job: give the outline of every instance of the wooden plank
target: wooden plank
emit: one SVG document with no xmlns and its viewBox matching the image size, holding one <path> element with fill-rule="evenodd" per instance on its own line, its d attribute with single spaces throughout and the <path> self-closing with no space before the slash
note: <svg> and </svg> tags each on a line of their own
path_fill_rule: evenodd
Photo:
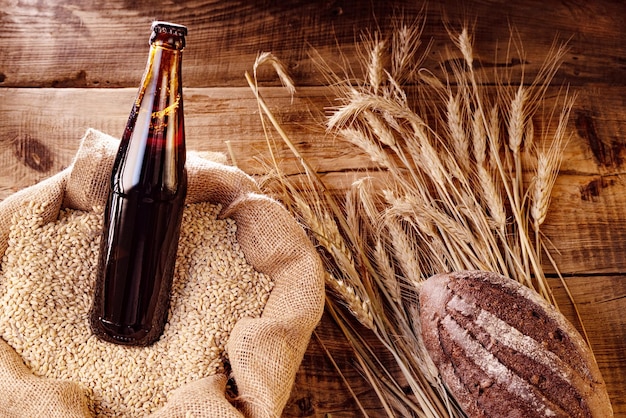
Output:
<svg viewBox="0 0 626 418">
<path fill-rule="evenodd" d="M 190 31 L 184 69 L 188 145 L 193 149 L 227 152 L 225 141 L 229 140 L 240 167 L 251 174 L 262 175 L 266 170 L 260 161 L 268 161 L 266 139 L 260 122 L 257 104 L 245 83 L 243 73 L 250 70 L 258 51 L 272 51 L 285 62 L 300 89 L 293 101 L 281 88 L 263 88 L 265 97 L 298 148 L 338 194 L 347 189 L 353 180 L 365 174 L 382 176 L 367 157 L 324 133 L 322 121 L 326 106 L 334 104 L 313 58 L 309 55 L 314 49 L 328 62 L 341 62 L 359 70 L 359 32 L 379 28 L 387 34 L 400 14 L 411 22 L 423 5 L 411 0 L 380 2 L 288 0 L 284 2 L 217 2 L 165 0 L 157 5 L 147 2 L 69 0 L 62 2 L 44 1 L 2 2 L 0 42 L 0 199 L 70 165 L 84 131 L 90 126 L 119 137 L 126 121 L 147 56 L 147 35 L 151 20 L 162 19 L 188 24 Z M 622 313 L 626 310 L 626 185 L 623 179 L 626 139 L 626 32 L 623 27 L 626 6 L 623 1 L 501 0 L 444 0 L 430 5 L 422 39 L 434 41 L 424 64 L 436 72 L 460 57 L 458 52 L 446 53 L 451 44 L 443 23 L 443 15 L 456 28 L 461 21 L 472 25 L 479 67 L 502 70 L 513 80 L 532 80 L 557 34 L 571 45 L 553 85 L 570 84 L 580 93 L 569 127 L 572 136 L 555 189 L 550 213 L 543 230 L 555 246 L 554 256 L 575 299 L 613 400 L 616 416 L 626 416 L 626 324 Z M 358 414 L 356 406 L 323 351 L 322 344 L 329 349 L 371 416 L 383 414 L 373 392 L 362 379 L 337 328 L 325 316 L 305 357 L 284 416 L 351 417 Z M 269 135 L 279 143 L 277 155 L 283 169 L 296 177 L 300 170 L 295 159 L 273 132 Z M 561 285 L 552 278 L 561 309 L 575 323 L 575 316 Z M 509 26 L 515 27 L 524 52 L 513 48 L 507 57 Z M 258 73 L 263 86 L 279 85 L 272 71 L 263 69 Z M 548 103 L 553 103 L 556 89 L 550 89 Z"/>
<path fill-rule="evenodd" d="M 609 276 L 593 276 L 589 277 L 579 276 L 566 277 L 566 282 L 578 309 L 602 374 L 607 384 L 616 417 L 626 415 L 626 358 L 626 330 L 624 324 L 623 312 L 626 307 L 626 276 L 621 274 Z M 551 279 L 551 283 L 562 311 L 572 323 L 577 324 L 576 317 L 563 287 L 557 279 Z"/>
<path fill-rule="evenodd" d="M 623 244 L 626 239 L 625 229 L 626 223 L 624 198 L 626 190 L 620 175 L 605 176 L 560 176 L 557 180 L 548 218 L 542 229 L 553 242 L 556 248 L 553 252 L 557 265 L 565 268 L 564 272 L 571 273 L 586 271 L 597 273 L 616 273 L 623 272 L 626 266 L 622 256 L 626 248 Z M 593 186 L 596 182 L 600 184 L 597 189 Z"/>
<path fill-rule="evenodd" d="M 565 151 L 561 174 L 557 179 L 550 213 L 543 230 L 557 248 L 553 253 L 562 272 L 616 273 L 626 271 L 626 184 L 622 179 L 626 142 L 620 132 L 626 132 L 625 88 L 596 88 L 582 91 L 573 112 L 570 127 L 572 138 Z M 7 89 L 0 89 L 0 117 L 4 122 L 0 127 L 0 136 L 5 142 L 0 148 L 0 197 L 4 197 L 17 190 L 59 171 L 70 164 L 86 128 L 93 127 L 117 137 L 122 132 L 135 94 L 135 89 Z M 185 89 L 185 103 L 188 145 L 190 149 L 228 153 L 226 141 L 230 141 L 238 166 L 250 174 L 261 175 L 268 171 L 259 161 L 269 162 L 266 139 L 259 117 L 257 102 L 248 88 Z M 324 132 L 322 116 L 324 108 L 333 102 L 326 88 L 309 87 L 301 90 L 294 100 L 281 88 L 264 88 L 263 92 L 268 102 L 295 144 L 304 156 L 326 179 L 331 187 L 340 192 L 362 175 L 376 175 L 375 166 L 367 156 Z M 271 137 L 278 145 L 277 157 L 288 174 L 298 174 L 301 169 L 292 154 L 276 135 L 270 130 Z"/>
<path fill-rule="evenodd" d="M 546 234 L 561 252 L 555 256 L 562 271 L 601 274 L 623 272 L 626 241 L 626 227 L 623 209 L 626 205 L 626 187 L 621 180 L 623 139 L 618 135 L 625 122 L 622 89 L 597 89 L 584 91 L 575 109 L 571 127 L 573 134 L 562 173 L 557 180 L 551 214 L 545 226 Z M 0 116 L 5 122 L 0 128 L 0 137 L 26 145 L 33 155 L 30 167 L 9 142 L 1 143 L 2 167 L 1 185 L 6 192 L 23 187 L 18 181 L 24 174 L 31 183 L 39 176 L 47 176 L 70 163 L 84 129 L 94 127 L 114 134 L 122 130 L 136 89 L 2 89 Z M 266 148 L 255 100 L 247 88 L 225 88 L 221 89 L 187 89 L 185 98 L 190 148 L 226 152 L 225 139 L 231 140 L 240 165 L 253 173 L 263 172 L 255 158 L 263 158 Z M 626 309 L 626 277 L 617 274 L 610 276 L 567 277 L 567 282 L 574 294 L 618 411 L 624 412 L 625 353 L 626 331 L 621 313 Z M 264 89 L 265 96 L 296 143 L 321 171 L 325 170 L 328 183 L 340 190 L 348 186 L 363 167 L 371 167 L 366 157 L 357 155 L 335 140 L 325 136 L 310 112 L 319 115 L 328 101 L 328 91 L 321 88 L 304 89 L 293 103 L 281 88 Z M 334 375 L 319 343 L 313 340 L 302 367 L 285 416 L 299 416 L 305 413 L 317 417 L 330 412 L 335 416 L 353 416 L 356 407 L 339 378 Z M 368 410 L 374 415 L 381 410 L 371 390 L 360 377 L 339 334 L 326 319 L 318 331 L 323 343 L 328 345 Z M 563 291 L 557 285 L 557 294 L 566 314 L 574 321 L 574 314 L 567 305 Z M 294 160 L 285 150 L 279 155 L 287 161 Z"/>
<path fill-rule="evenodd" d="M 322 417 L 329 413 L 333 417 L 354 417 L 358 409 L 357 403 L 350 393 L 350 390 L 356 394 L 364 409 L 372 416 L 381 416 L 384 412 L 375 392 L 365 379 L 359 370 L 357 362 L 352 353 L 349 345 L 328 314 L 325 314 L 312 339 L 297 374 L 290 398 L 283 412 L 283 417 L 301 417 L 305 416 Z M 391 357 L 371 334 L 368 339 L 375 348 L 391 372 L 398 371 Z M 346 380 L 341 379 L 332 362 L 341 366 L 341 372 Z"/>
<path fill-rule="evenodd" d="M 91 127 L 118 137 L 123 130 L 136 92 L 135 88 L 119 89 L 20 89 L 0 88 L 0 116 L 4 122 L 0 127 L 0 136 L 4 141 L 23 142 L 31 138 L 42 143 L 56 154 L 47 171 L 53 172 L 69 164 L 86 129 Z M 226 140 L 230 141 L 240 167 L 251 174 L 262 173 L 261 167 L 255 160 L 267 150 L 266 136 L 260 121 L 258 105 L 250 88 L 185 88 L 186 131 L 190 149 L 227 152 Z M 626 141 L 620 136 L 626 129 L 626 87 L 597 88 L 578 90 L 579 97 L 573 109 L 569 129 L 573 137 L 565 150 L 561 171 L 565 174 L 601 177 L 609 183 L 612 176 L 619 176 L 626 157 Z M 281 88 L 262 88 L 262 93 L 292 140 L 302 153 L 321 172 L 371 169 L 375 167 L 366 156 L 326 133 L 324 126 L 324 114 L 328 107 L 336 104 L 331 91 L 323 87 L 302 87 L 293 99 Z M 285 169 L 289 174 L 299 171 L 294 158 L 285 146 L 279 145 L 279 158 L 286 163 Z M 585 200 L 593 200 L 603 187 L 601 183 L 592 183 L 582 192 Z M 545 105 L 548 109 L 555 104 L 558 89 L 554 87 L 546 97 Z M 267 133 L 281 142 L 271 128 Z M 14 164 L 7 155 L 5 165 Z M 543 124 L 538 114 L 537 126 Z"/>
<path fill-rule="evenodd" d="M 310 55 L 313 48 L 330 62 L 337 61 L 336 44 L 341 45 L 346 60 L 355 68 L 360 67 L 354 45 L 361 31 L 378 29 L 387 34 L 400 14 L 411 22 L 423 7 L 422 3 L 409 0 L 396 0 L 389 2 L 349 2 L 292 0 L 275 4 L 266 1 L 240 2 L 167 1 L 156 6 L 150 2 L 136 2 L 130 7 L 122 0 L 92 2 L 81 0 L 67 2 L 4 2 L 0 16 L 2 48 L 0 52 L 0 86 L 17 87 L 133 87 L 138 85 L 147 55 L 147 41 L 150 23 L 153 19 L 170 20 L 188 25 L 190 30 L 185 58 L 185 81 L 189 87 L 244 86 L 241 74 L 249 69 L 260 51 L 276 52 L 288 66 L 300 85 L 319 85 L 321 77 Z M 608 0 L 584 2 L 530 0 L 522 2 L 475 0 L 460 3 L 456 0 L 446 0 L 430 5 L 422 39 L 434 41 L 432 51 L 427 57 L 428 66 L 435 69 L 446 61 L 445 48 L 451 46 L 443 23 L 444 19 L 456 26 L 463 22 L 473 24 L 477 51 L 485 67 L 507 67 L 515 79 L 522 77 L 520 62 L 526 62 L 526 79 L 536 73 L 553 39 L 558 35 L 564 40 L 570 39 L 571 48 L 558 81 L 580 84 L 592 82 L 623 84 L 625 79 L 626 35 L 623 29 L 624 6 L 622 2 Z M 506 44 L 510 37 L 510 26 L 516 27 L 525 53 L 513 49 L 507 58 Z M 261 76 L 275 81 L 271 74 L 262 72 Z"/>
</svg>

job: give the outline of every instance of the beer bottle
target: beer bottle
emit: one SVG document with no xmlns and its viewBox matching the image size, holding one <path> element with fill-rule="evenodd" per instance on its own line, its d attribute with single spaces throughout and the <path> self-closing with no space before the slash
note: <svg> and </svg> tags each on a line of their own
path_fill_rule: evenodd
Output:
<svg viewBox="0 0 626 418">
<path fill-rule="evenodd" d="M 181 68 L 187 30 L 185 26 L 157 21 L 152 23 L 149 56 L 144 74 L 115 158 L 105 212 L 94 298 L 90 314 L 90 322 L 93 333 L 103 340 L 119 344 L 145 346 L 154 343 L 162 333 L 166 322 L 181 222 L 187 186 L 186 157 Z"/>
</svg>

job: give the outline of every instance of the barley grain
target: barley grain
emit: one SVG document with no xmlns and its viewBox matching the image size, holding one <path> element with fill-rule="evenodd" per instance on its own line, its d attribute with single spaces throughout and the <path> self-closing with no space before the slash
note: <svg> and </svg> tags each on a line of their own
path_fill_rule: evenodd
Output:
<svg viewBox="0 0 626 418">
<path fill-rule="evenodd" d="M 102 226 L 102 210 L 90 212 L 62 210 L 57 221 L 44 224 L 42 216 L 44 207 L 32 204 L 25 207 L 14 220 L 0 273 L 0 336 L 12 346 L 36 375 L 78 382 L 86 388 L 96 416 L 110 416 L 141 417 L 155 411 L 164 404 L 169 393 L 186 383 L 223 371 L 226 356 L 224 348 L 234 324 L 243 316 L 260 316 L 273 284 L 269 277 L 257 272 L 248 264 L 236 241 L 236 223 L 231 219 L 217 219 L 221 207 L 208 203 L 200 203 L 185 206 L 168 320 L 163 336 L 150 347 L 128 347 L 103 342 L 91 334 L 88 321 L 99 247 L 98 236 Z"/>
</svg>

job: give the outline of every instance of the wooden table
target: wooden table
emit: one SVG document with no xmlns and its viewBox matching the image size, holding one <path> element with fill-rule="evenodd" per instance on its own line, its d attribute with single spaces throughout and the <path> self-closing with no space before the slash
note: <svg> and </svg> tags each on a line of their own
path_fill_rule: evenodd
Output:
<svg viewBox="0 0 626 418">
<path fill-rule="evenodd" d="M 108 2 L 70 1 L 3 2 L 0 18 L 0 199 L 59 171 L 69 164 L 85 131 L 89 126 L 119 137 L 123 129 L 146 61 L 149 24 L 154 19 L 175 21 L 189 26 L 188 46 L 183 60 L 188 148 L 227 152 L 227 140 L 240 168 L 255 176 L 265 171 L 258 160 L 268 156 L 256 102 L 243 77 L 261 51 L 272 52 L 285 62 L 299 89 L 293 102 L 270 70 L 259 73 L 263 94 L 300 150 L 337 192 L 344 190 L 363 168 L 373 167 L 366 157 L 324 136 L 320 114 L 334 102 L 310 54 L 314 50 L 327 60 L 338 62 L 340 58 L 357 68 L 359 33 L 365 29 L 389 33 L 394 16 L 412 20 L 423 6 L 414 1 L 370 2 L 332 0 L 317 1 L 145 2 L 130 3 L 118 0 Z M 548 95 L 565 83 L 579 95 L 569 125 L 572 135 L 556 185 L 545 233 L 557 248 L 556 261 L 565 277 L 579 308 L 612 399 L 616 416 L 626 416 L 626 181 L 624 175 L 626 159 L 626 5 L 620 0 L 572 1 L 448 0 L 429 5 L 423 38 L 434 42 L 424 65 L 434 69 L 445 60 L 444 48 L 451 45 L 441 17 L 445 14 L 452 25 L 470 22 L 482 65 L 508 68 L 518 81 L 522 61 L 529 81 L 546 55 L 556 35 L 569 40 L 570 49 Z M 338 328 L 325 315 L 305 356 L 284 416 L 358 416 L 355 403 L 323 351 L 319 341 L 330 351 L 372 417 L 383 414 L 374 393 L 359 375 Z M 523 58 L 515 50 L 507 60 L 504 53 L 513 26 L 526 52 Z M 295 159 L 285 148 L 278 153 L 287 171 L 296 172 Z M 563 288 L 553 279 L 558 299 L 566 302 Z M 564 312 L 573 319 L 571 307 L 564 303 Z"/>
</svg>

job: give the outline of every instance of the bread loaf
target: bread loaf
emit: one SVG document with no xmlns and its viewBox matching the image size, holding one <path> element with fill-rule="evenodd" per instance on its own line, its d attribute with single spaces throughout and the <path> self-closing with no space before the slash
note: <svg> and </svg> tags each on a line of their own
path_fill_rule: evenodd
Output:
<svg viewBox="0 0 626 418">
<path fill-rule="evenodd" d="M 494 273 L 473 271 L 437 275 L 427 279 L 420 292 L 420 317 L 422 334 L 425 346 L 450 392 L 469 417 L 612 417 L 613 414 L 606 388 L 592 353 L 580 335 L 564 316 L 546 302 L 535 292 L 513 280 Z"/>
</svg>

